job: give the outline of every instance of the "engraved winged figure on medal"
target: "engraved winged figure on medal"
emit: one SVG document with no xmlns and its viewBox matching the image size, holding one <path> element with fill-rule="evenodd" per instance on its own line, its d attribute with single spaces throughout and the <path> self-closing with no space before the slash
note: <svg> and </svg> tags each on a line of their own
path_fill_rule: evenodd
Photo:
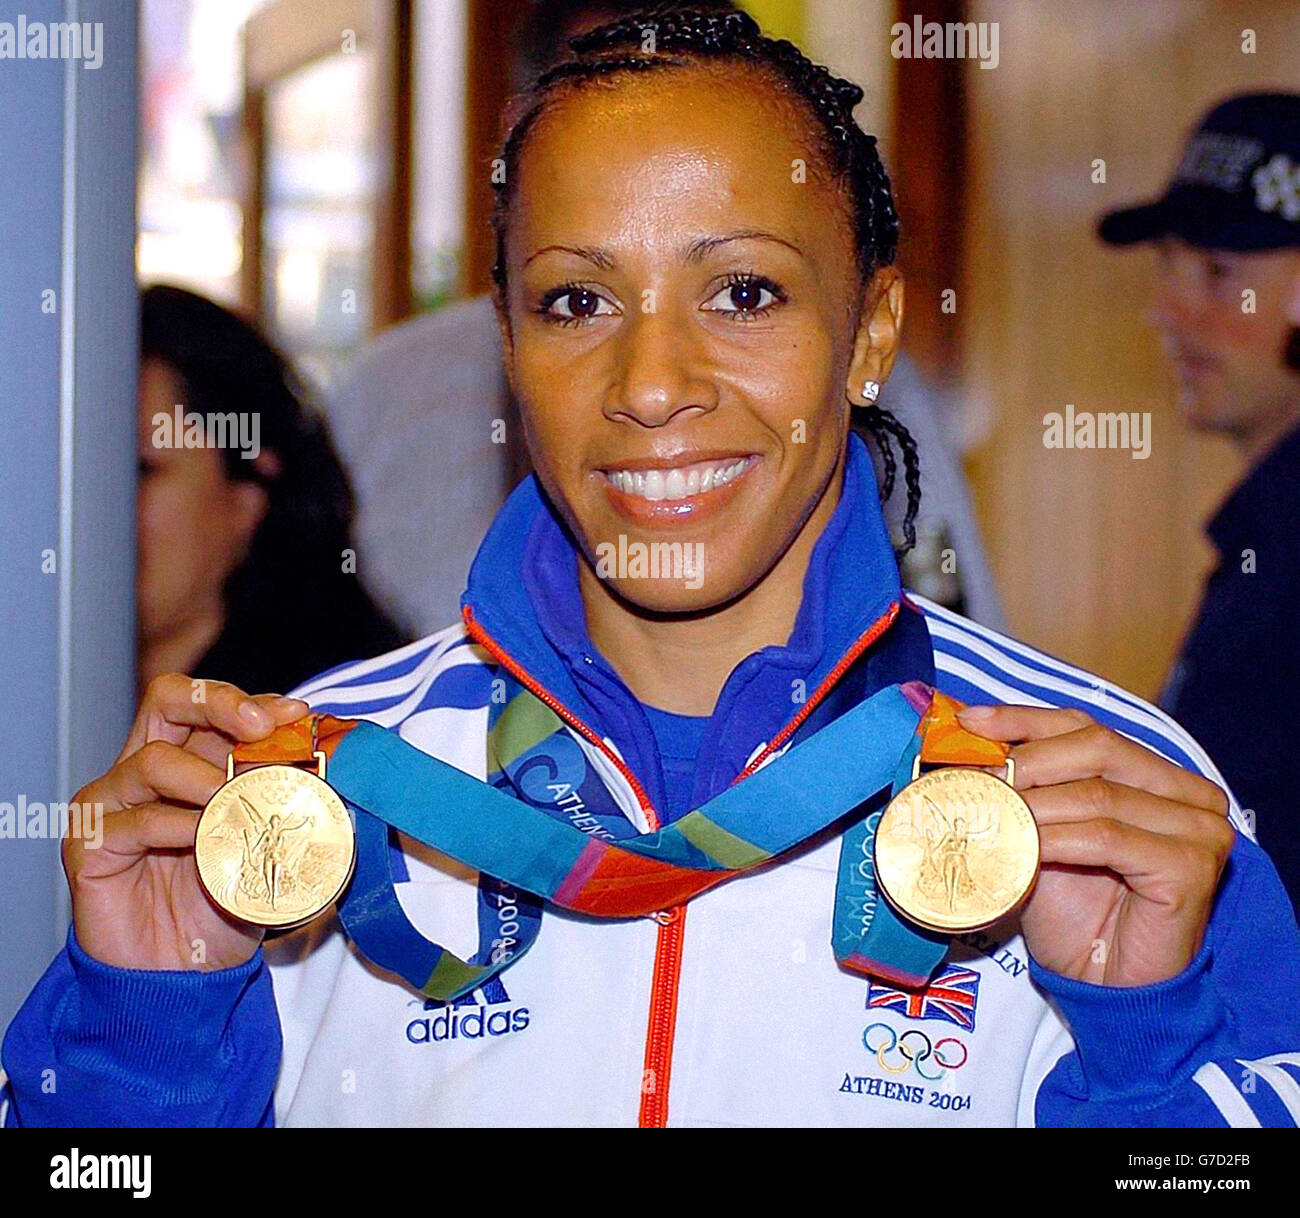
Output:
<svg viewBox="0 0 1300 1218">
<path fill-rule="evenodd" d="M 982 828 L 972 828 L 963 816 L 955 815 L 950 819 L 935 801 L 926 796 L 922 798 L 926 817 L 923 829 L 923 853 L 917 882 L 919 889 L 932 899 L 944 901 L 948 911 L 955 911 L 958 902 L 982 892 L 970 873 L 967 854 L 972 839 L 990 833 L 991 827 L 987 822 Z"/>
<path fill-rule="evenodd" d="M 310 823 L 306 815 L 290 823 L 286 817 L 274 812 L 263 818 L 249 800 L 240 795 L 240 801 L 244 806 L 259 835 L 251 842 L 248 828 L 241 829 L 244 848 L 244 864 L 241 869 L 240 888 L 256 899 L 265 900 L 274 911 L 285 880 L 293 887 L 303 852 L 285 839 Z"/>
</svg>

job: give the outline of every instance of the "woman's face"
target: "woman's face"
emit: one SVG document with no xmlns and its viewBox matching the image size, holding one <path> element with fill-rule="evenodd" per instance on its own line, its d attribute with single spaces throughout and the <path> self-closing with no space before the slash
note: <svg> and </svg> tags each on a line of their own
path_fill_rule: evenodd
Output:
<svg viewBox="0 0 1300 1218">
<path fill-rule="evenodd" d="M 544 114 L 528 137 L 520 162 L 507 240 L 507 364 L 539 478 L 577 536 L 590 563 L 625 599 L 646 610 L 675 613 L 706 609 L 740 596 L 774 567 L 812 516 L 823 525 L 834 505 L 848 425 L 847 390 L 888 374 L 901 308 L 901 283 L 887 270 L 863 291 L 845 200 L 824 172 L 810 119 L 763 80 L 730 67 L 662 70 L 576 91 Z"/>
<path fill-rule="evenodd" d="M 220 611 L 225 580 L 242 560 L 266 506 L 266 492 L 254 482 L 227 480 L 220 452 L 215 449 L 167 447 L 154 444 L 156 438 L 170 433 L 159 430 L 155 415 L 173 416 L 177 402 L 188 412 L 181 381 L 167 362 L 152 357 L 141 362 L 139 385 L 138 449 L 140 473 L 137 501 L 137 595 L 140 638 L 147 642 L 177 636 L 193 621 Z"/>
</svg>

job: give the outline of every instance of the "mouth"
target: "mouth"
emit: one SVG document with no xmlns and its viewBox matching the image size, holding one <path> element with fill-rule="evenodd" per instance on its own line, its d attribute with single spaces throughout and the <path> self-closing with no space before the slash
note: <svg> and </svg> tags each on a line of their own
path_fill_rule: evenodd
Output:
<svg viewBox="0 0 1300 1218">
<path fill-rule="evenodd" d="M 1180 343 L 1166 342 L 1166 350 L 1177 371 L 1181 374 L 1194 377 L 1202 376 L 1217 370 L 1218 360 L 1208 353 L 1188 347 Z"/>
<path fill-rule="evenodd" d="M 631 467 L 600 470 L 609 485 L 622 492 L 651 502 L 676 501 L 720 490 L 744 475 L 757 459 L 751 455 L 701 461 L 664 467 Z"/>
<path fill-rule="evenodd" d="M 759 462 L 757 454 L 731 454 L 688 462 L 656 460 L 601 468 L 598 472 L 604 484 L 610 501 L 621 514 L 639 524 L 663 523 L 681 519 L 695 520 L 720 509 L 734 497 L 740 484 Z"/>
</svg>

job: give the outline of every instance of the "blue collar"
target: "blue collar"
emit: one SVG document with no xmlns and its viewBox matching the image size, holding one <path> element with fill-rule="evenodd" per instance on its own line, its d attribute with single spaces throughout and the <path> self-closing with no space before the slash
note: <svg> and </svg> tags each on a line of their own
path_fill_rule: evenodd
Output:
<svg viewBox="0 0 1300 1218">
<path fill-rule="evenodd" d="M 632 771 L 640 777 L 655 807 L 663 807 L 662 769 L 650 727 L 639 702 L 589 639 L 578 583 L 578 555 L 574 542 L 532 475 L 512 492 L 487 534 L 474 561 L 462 605 L 491 640 L 524 673 L 572 713 L 614 744 Z M 720 790 L 744 768 L 757 742 L 769 740 L 799 712 L 800 704 L 833 674 L 845 654 L 900 601 L 899 574 L 876 492 L 875 472 L 865 442 L 850 432 L 843 493 L 811 556 L 800 609 L 788 643 L 764 648 L 737 664 L 724 686 L 701 745 L 694 796 L 701 801 Z M 929 680 L 927 672 L 916 668 L 915 654 L 907 675 Z M 882 669 L 872 686 L 900 676 Z"/>
</svg>

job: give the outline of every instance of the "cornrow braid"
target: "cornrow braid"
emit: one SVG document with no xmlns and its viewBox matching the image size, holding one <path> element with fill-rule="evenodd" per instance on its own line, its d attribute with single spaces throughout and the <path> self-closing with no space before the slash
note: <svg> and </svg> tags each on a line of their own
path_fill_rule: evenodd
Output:
<svg viewBox="0 0 1300 1218">
<path fill-rule="evenodd" d="M 505 173 L 493 176 L 495 256 L 491 277 L 502 300 L 506 295 L 506 234 L 521 152 L 532 129 L 552 104 L 571 90 L 621 74 L 685 67 L 702 62 L 732 62 L 764 72 L 817 119 L 821 151 L 832 178 L 843 186 L 850 208 L 858 269 L 864 281 L 896 258 L 899 226 L 890 181 L 879 154 L 875 137 L 862 131 L 852 113 L 864 95 L 861 88 L 809 60 L 792 42 L 764 37 L 755 21 L 742 11 L 721 12 L 653 5 L 569 40 L 571 57 L 544 71 L 519 101 L 520 108 L 500 154 Z M 890 412 L 871 406 L 860 417 L 880 449 L 886 472 L 881 499 L 887 499 L 894 489 L 897 468 L 891 440 L 896 440 L 902 452 L 908 498 L 904 527 L 906 542 L 901 555 L 915 543 L 914 523 L 920 503 L 919 465 L 914 439 Z"/>
<path fill-rule="evenodd" d="M 858 410 L 858 420 L 871 434 L 879 449 L 884 467 L 884 480 L 880 491 L 881 501 L 888 501 L 895 487 L 897 467 L 892 441 L 896 441 L 902 452 L 907 496 L 907 508 L 903 522 L 904 542 L 898 552 L 900 557 L 913 548 L 916 542 L 915 522 L 919 508 L 921 493 L 919 456 L 915 440 L 904 424 L 890 411 L 879 406 L 871 405 Z"/>
</svg>

